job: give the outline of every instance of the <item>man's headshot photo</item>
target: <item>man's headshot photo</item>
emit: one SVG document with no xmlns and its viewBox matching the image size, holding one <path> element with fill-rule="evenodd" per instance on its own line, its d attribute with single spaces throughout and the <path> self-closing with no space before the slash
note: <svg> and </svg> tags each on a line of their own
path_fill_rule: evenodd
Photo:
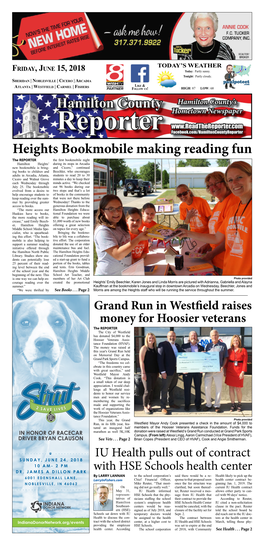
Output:
<svg viewBox="0 0 264 545">
<path fill-rule="evenodd" d="M 111 484 L 106 484 L 101 483 L 97 484 L 94 484 L 94 511 L 112 511 L 113 509 L 113 485 Z"/>
</svg>

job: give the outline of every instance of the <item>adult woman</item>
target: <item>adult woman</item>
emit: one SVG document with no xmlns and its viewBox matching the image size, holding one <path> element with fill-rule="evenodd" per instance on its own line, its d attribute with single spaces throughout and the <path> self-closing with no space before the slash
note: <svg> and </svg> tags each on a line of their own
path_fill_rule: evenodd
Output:
<svg viewBox="0 0 264 545">
<path fill-rule="evenodd" d="M 148 240 L 148 237 L 142 232 L 131 241 L 123 210 L 122 202 L 116 195 L 108 194 L 101 199 L 99 208 L 96 217 L 94 237 L 98 260 L 95 275 L 120 275 L 123 269 L 132 264 L 131 252 L 141 240 Z"/>
<path fill-rule="evenodd" d="M 216 59 L 223 60 L 235 59 L 235 55 L 229 45 L 225 43 L 217 41 L 215 38 L 218 27 L 218 18 L 216 12 L 205 12 L 207 13 L 194 12 L 190 19 L 190 24 L 194 34 L 195 42 L 184 46 L 185 50 L 190 50 L 185 54 L 181 54 L 179 58 L 189 60 L 212 60 Z"/>
<path fill-rule="evenodd" d="M 242 393 L 244 374 L 247 370 L 247 363 L 248 357 L 246 349 L 242 347 L 241 340 L 238 335 L 234 335 L 231 340 L 231 347 L 228 351 L 228 360 L 225 367 L 226 373 L 226 377 L 225 382 L 229 387 L 229 393 L 231 402 L 231 406 L 230 411 L 232 412 L 236 410 L 235 399 L 235 391 L 236 389 L 238 403 L 237 409 L 240 413 L 242 410 L 241 401 L 242 403 Z"/>
<path fill-rule="evenodd" d="M 191 398 L 191 385 L 193 380 L 195 388 L 195 402 L 196 410 L 199 411 L 201 410 L 201 391 L 202 373 L 183 373 L 184 390 L 185 406 L 185 411 L 189 411 L 190 402 Z M 204 351 L 204 347 L 198 343 L 198 337 L 196 331 L 191 331 L 189 334 L 189 342 L 181 346 L 183 352 L 199 352 Z"/>
<path fill-rule="evenodd" d="M 141 347 L 139 354 L 139 360 L 141 371 L 142 382 L 144 387 L 143 404 L 144 410 L 147 415 L 152 413 L 151 401 L 152 402 L 155 385 L 156 384 L 159 373 L 157 358 L 157 347 L 156 338 L 153 333 L 147 333 L 144 346 Z"/>
<path fill-rule="evenodd" d="M 205 183 L 207 190 L 212 196 L 217 198 L 218 202 L 215 205 L 208 223 L 209 234 L 215 234 L 224 220 L 230 207 L 239 204 L 239 198 L 232 194 L 225 180 L 224 174 L 218 170 L 207 175 L 205 179 Z M 223 269 L 225 245 L 224 241 L 218 245 L 214 244 L 207 244 L 198 249 L 202 253 L 206 253 L 206 259 L 211 260 L 214 266 L 216 272 L 220 275 L 222 275 Z"/>
<path fill-rule="evenodd" d="M 208 233 L 208 221 L 212 213 L 207 201 L 206 201 L 200 197 L 196 197 L 188 187 L 187 185 L 181 184 L 176 188 L 177 197 L 181 200 L 180 209 L 180 219 L 184 221 L 185 223 L 190 224 L 190 230 L 194 232 Z"/>
<path fill-rule="evenodd" d="M 252 275 L 252 169 L 251 165 L 243 161 L 238 161 L 230 164 L 225 173 L 225 180 L 232 193 L 239 198 L 239 204 L 229 208 L 227 215 L 215 234 L 197 233 L 192 233 L 192 239 L 205 243 L 214 244 L 219 244 L 225 241 L 225 251 L 223 267 L 223 275 L 230 276 L 248 276 Z M 188 231 L 180 228 L 177 233 L 180 238 L 189 237 Z"/>
</svg>

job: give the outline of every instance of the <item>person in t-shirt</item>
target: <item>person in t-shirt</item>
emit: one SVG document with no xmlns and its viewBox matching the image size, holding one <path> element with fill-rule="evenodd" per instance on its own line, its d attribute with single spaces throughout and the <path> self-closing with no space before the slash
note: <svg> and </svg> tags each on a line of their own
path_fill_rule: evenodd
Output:
<svg viewBox="0 0 264 545">
<path fill-rule="evenodd" d="M 184 184 L 180 184 L 176 189 L 177 197 L 181 200 L 180 209 L 180 219 L 186 223 L 190 225 L 190 229 L 192 232 L 207 233 L 209 232 L 208 227 L 208 222 L 212 212 L 208 203 L 203 198 L 194 196 L 193 192 Z"/>
<path fill-rule="evenodd" d="M 156 214 L 156 210 L 154 204 L 150 203 L 147 203 L 143 205 L 142 212 L 142 228 L 145 227 L 148 229 L 152 227 L 157 224 L 157 222 L 153 220 Z M 151 247 L 154 240 L 158 240 L 154 238 L 152 239 L 153 238 L 149 239 L 149 247 Z"/>
<path fill-rule="evenodd" d="M 129 231 L 130 236 L 132 241 L 139 236 L 142 231 L 142 218 L 141 211 L 137 208 L 133 207 L 129 208 L 126 214 L 126 220 Z M 145 258 L 149 250 L 148 240 L 143 240 L 134 247 L 132 251 L 132 259 L 134 263 L 140 259 Z"/>
<path fill-rule="evenodd" d="M 227 215 L 215 234 L 197 233 L 192 233 L 192 238 L 203 243 L 218 244 L 225 242 L 225 253 L 223 267 L 223 275 L 228 276 L 252 276 L 252 166 L 244 161 L 236 161 L 229 165 L 225 173 L 225 180 L 232 193 L 239 198 L 239 203 L 229 208 Z M 179 229 L 177 235 L 181 238 L 188 237 L 188 231 L 184 229 Z"/>
<path fill-rule="evenodd" d="M 232 193 L 225 180 L 225 177 L 223 173 L 218 170 L 207 175 L 205 179 L 205 184 L 208 192 L 214 197 L 218 199 L 218 201 L 215 205 L 208 223 L 209 233 L 214 234 L 218 231 L 228 212 L 229 208 L 239 203 L 240 199 Z M 198 251 L 206 255 L 206 259 L 211 260 L 217 273 L 222 276 L 225 251 L 225 241 L 218 245 L 214 244 L 206 244 L 199 248 Z"/>
<path fill-rule="evenodd" d="M 156 212 L 155 206 L 151 203 L 145 203 L 142 209 L 142 227 L 146 227 L 149 228 L 153 226 L 157 223 L 154 219 Z"/>
</svg>

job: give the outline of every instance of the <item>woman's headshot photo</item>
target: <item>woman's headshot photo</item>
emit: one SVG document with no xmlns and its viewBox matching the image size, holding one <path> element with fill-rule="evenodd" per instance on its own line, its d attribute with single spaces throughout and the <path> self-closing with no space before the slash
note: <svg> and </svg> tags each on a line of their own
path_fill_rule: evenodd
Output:
<svg viewBox="0 0 264 545">
<path fill-rule="evenodd" d="M 238 20 L 238 14 L 230 14 L 210 12 L 195 12 L 191 13 L 184 13 L 175 26 L 171 41 L 171 58 L 176 58 L 180 60 L 199 60 L 203 61 L 210 60 L 233 60 L 240 57 L 233 49 L 239 47 L 242 48 L 246 47 L 240 39 L 240 46 L 237 42 L 235 32 L 228 32 L 229 28 L 236 28 L 245 27 Z M 250 50 L 248 50 L 246 58 L 250 58 Z M 242 17 L 248 14 L 241 14 Z"/>
</svg>

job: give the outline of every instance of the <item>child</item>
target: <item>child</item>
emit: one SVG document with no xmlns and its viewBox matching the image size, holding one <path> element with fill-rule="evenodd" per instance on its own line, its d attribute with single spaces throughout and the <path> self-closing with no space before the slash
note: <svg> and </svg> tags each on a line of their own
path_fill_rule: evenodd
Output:
<svg viewBox="0 0 264 545">
<path fill-rule="evenodd" d="M 145 227 L 149 228 L 155 225 L 156 225 L 157 222 L 154 221 L 154 218 L 156 214 L 155 206 L 151 203 L 147 203 L 143 206 L 142 211 L 142 227 L 146 226 Z"/>
<path fill-rule="evenodd" d="M 136 208 L 130 208 L 126 215 L 126 220 L 129 231 L 130 236 L 132 241 L 141 233 L 142 222 L 142 218 L 141 211 Z M 132 259 L 134 263 L 140 259 L 145 258 L 148 252 L 148 240 L 143 240 L 137 244 L 132 251 Z"/>
<path fill-rule="evenodd" d="M 143 206 L 142 211 L 142 227 L 150 228 L 158 223 L 154 221 L 155 214 L 156 216 L 156 211 L 155 206 L 151 203 L 147 203 Z M 151 247 L 153 243 L 153 241 L 158 239 L 153 238 L 149 239 L 149 247 Z"/>
<path fill-rule="evenodd" d="M 98 211 L 97 210 L 94 235 L 94 239 L 98 260 L 95 275 L 120 275 L 123 269 L 131 265 L 132 260 L 131 253 L 139 242 L 148 240 L 147 235 L 142 232 L 131 241 L 123 210 L 122 202 L 117 196 L 108 194 L 101 199 Z"/>
</svg>

